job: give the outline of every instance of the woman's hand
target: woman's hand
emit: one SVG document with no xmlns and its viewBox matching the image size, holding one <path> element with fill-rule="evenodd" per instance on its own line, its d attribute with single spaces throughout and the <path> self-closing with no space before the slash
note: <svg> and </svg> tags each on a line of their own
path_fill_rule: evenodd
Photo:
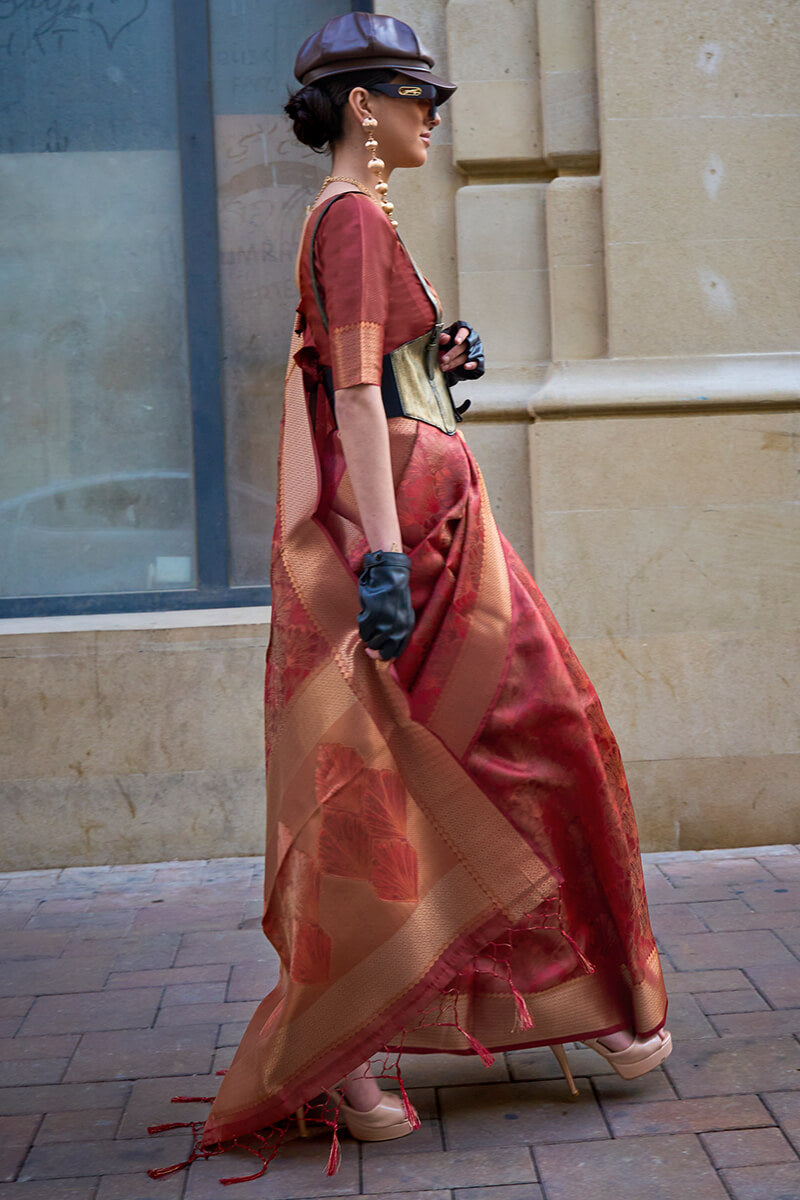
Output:
<svg viewBox="0 0 800 1200">
<path fill-rule="evenodd" d="M 362 606 L 358 619 L 360 635 L 372 657 L 379 656 L 385 661 L 390 661 L 402 654 L 414 629 L 415 614 L 411 604 L 410 585 L 411 560 L 404 552 L 377 551 L 364 556 L 362 572 L 359 579 L 359 596 Z"/>
<path fill-rule="evenodd" d="M 460 380 L 480 378 L 485 372 L 485 362 L 482 344 L 477 332 L 463 321 L 457 321 L 441 333 L 439 340 L 440 348 L 440 364 L 447 377 L 447 382 L 450 387 Z"/>
</svg>

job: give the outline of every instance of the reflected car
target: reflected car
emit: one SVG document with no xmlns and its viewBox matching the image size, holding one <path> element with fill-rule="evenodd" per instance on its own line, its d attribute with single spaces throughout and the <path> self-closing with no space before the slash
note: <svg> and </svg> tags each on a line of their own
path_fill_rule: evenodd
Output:
<svg viewBox="0 0 800 1200">
<path fill-rule="evenodd" d="M 194 482 L 189 470 L 154 469 L 95 476 L 50 484 L 0 502 L 0 595 L 15 597 L 157 590 L 195 586 Z M 274 494 L 237 481 L 230 488 L 229 502 L 240 533 L 235 547 L 237 582 L 264 582 L 275 503 Z"/>
</svg>

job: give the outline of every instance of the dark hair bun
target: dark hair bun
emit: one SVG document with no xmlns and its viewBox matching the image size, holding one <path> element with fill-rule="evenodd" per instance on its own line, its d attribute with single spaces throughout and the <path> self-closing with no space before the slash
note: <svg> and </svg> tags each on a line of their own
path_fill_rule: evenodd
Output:
<svg viewBox="0 0 800 1200">
<path fill-rule="evenodd" d="M 284 110 L 292 120 L 294 133 L 299 141 L 321 154 L 343 136 L 344 110 L 351 90 L 358 85 L 370 89 L 374 84 L 390 81 L 397 73 L 394 69 L 374 68 L 325 77 L 303 87 L 289 97 Z"/>
<path fill-rule="evenodd" d="M 343 115 L 342 104 L 336 104 L 328 91 L 319 84 L 313 83 L 302 88 L 291 96 L 283 109 L 292 120 L 294 133 L 300 142 L 310 147 L 317 153 L 323 152 L 342 134 Z"/>
</svg>

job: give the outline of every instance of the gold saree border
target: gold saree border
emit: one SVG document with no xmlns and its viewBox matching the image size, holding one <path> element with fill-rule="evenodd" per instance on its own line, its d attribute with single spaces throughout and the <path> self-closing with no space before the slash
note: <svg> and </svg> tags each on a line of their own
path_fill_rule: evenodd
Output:
<svg viewBox="0 0 800 1200">
<path fill-rule="evenodd" d="M 590 1037 L 630 1025 L 630 991 L 621 976 L 599 971 L 592 975 L 582 976 L 541 992 L 522 991 L 523 996 L 534 1023 L 533 1028 L 513 1033 L 515 1002 L 510 993 L 474 995 L 460 1016 L 461 1023 L 488 1049 L 497 1052 L 509 1049 L 548 1045 L 552 1042 L 582 1040 L 581 1036 Z M 446 1026 L 431 1026 L 418 1030 L 410 1030 L 402 1040 L 402 1051 L 409 1053 L 462 1052 L 465 1048 L 457 1030 Z M 658 1016 L 643 1028 L 637 1022 L 636 1031 L 641 1036 L 646 1036 L 662 1026 L 666 1017 L 667 999 L 663 984 L 649 983 L 643 986 L 647 993 L 647 1008 Z M 389 1049 L 401 1049 L 400 1043 L 387 1042 Z"/>
</svg>

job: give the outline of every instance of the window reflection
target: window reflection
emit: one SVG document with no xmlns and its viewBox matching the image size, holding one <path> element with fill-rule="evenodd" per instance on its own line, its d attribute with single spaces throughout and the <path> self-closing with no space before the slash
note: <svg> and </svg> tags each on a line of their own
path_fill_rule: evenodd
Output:
<svg viewBox="0 0 800 1200">
<path fill-rule="evenodd" d="M 190 407 L 185 322 L 180 181 L 177 145 L 171 4 L 97 1 L 92 5 L 0 4 L 3 70 L 0 74 L 0 191 L 3 209 L 0 236 L 0 595 L 13 596 L 158 589 L 191 586 L 194 581 L 194 530 Z"/>
<path fill-rule="evenodd" d="M 328 160 L 297 144 L 281 111 L 289 88 L 297 88 L 292 72 L 296 52 L 304 38 L 330 18 L 350 9 L 348 4 L 317 1 L 288 5 L 247 0 L 210 0 L 212 59 L 219 216 L 227 462 L 233 584 L 256 584 L 268 582 L 268 561 L 274 511 L 278 440 L 284 376 L 297 296 L 294 280 L 295 257 L 306 206 L 324 178 Z"/>
</svg>

